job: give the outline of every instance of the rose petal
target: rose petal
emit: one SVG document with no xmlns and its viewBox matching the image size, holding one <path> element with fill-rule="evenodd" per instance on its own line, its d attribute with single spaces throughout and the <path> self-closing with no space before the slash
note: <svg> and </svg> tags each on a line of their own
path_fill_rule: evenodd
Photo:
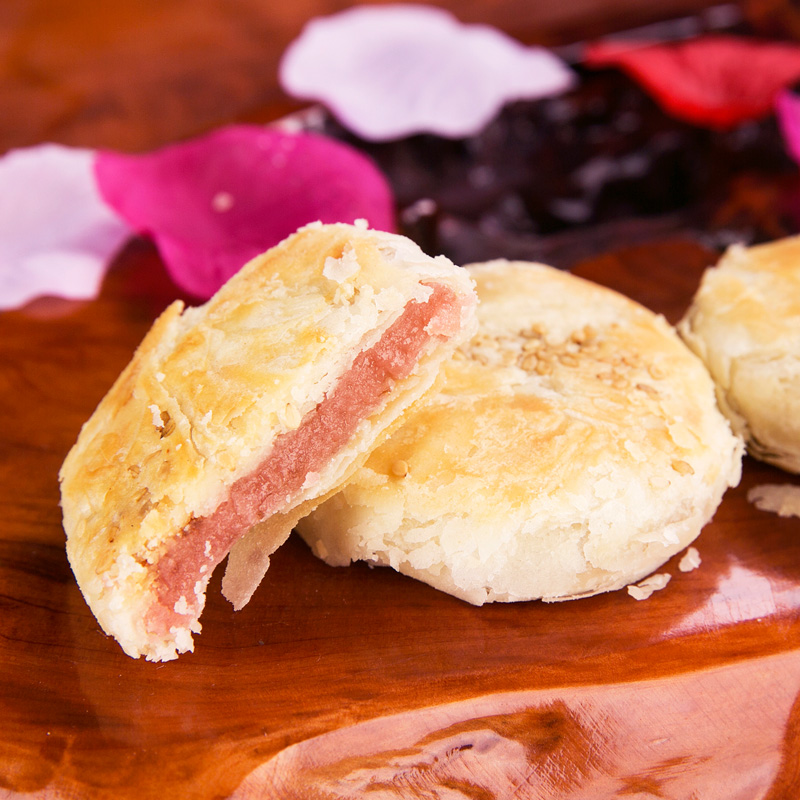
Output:
<svg viewBox="0 0 800 800">
<path fill-rule="evenodd" d="M 779 93 L 775 102 L 775 108 L 780 130 L 790 156 L 800 164 L 800 97 L 792 91 L 787 89 Z"/>
<path fill-rule="evenodd" d="M 479 132 L 508 101 L 559 94 L 573 85 L 574 75 L 561 60 L 543 48 L 527 48 L 494 28 L 482 25 L 463 25 L 445 10 L 427 6 L 391 5 L 378 7 L 362 6 L 311 21 L 284 54 L 280 67 L 280 79 L 285 91 L 299 98 L 318 101 L 327 106 L 345 126 L 366 140 L 392 139 L 420 132 L 430 132 L 450 137 L 465 137 Z"/>
<path fill-rule="evenodd" d="M 200 297 L 209 297 L 248 260 L 282 240 L 302 225 L 315 220 L 350 222 L 364 217 L 374 229 L 394 230 L 394 204 L 388 182 L 370 160 L 350 147 L 321 136 L 250 126 L 230 126 L 189 142 L 173 145 L 152 153 L 134 156 L 101 152 L 95 167 L 101 192 L 111 206 L 137 230 L 153 237 L 172 277 L 181 287 Z"/>
<path fill-rule="evenodd" d="M 94 153 L 89 150 L 47 144 L 8 152 L 0 161 L 0 310 L 17 307 L 40 295 L 53 295 L 76 299 L 88 299 L 96 296 L 110 259 L 132 232 L 104 203 L 97 190 L 93 171 Z"/>
<path fill-rule="evenodd" d="M 659 45 L 645 43 L 599 42 L 588 47 L 585 54 L 586 65 L 595 67 L 618 66 L 632 76 L 671 114 L 691 123 L 716 129 L 724 129 L 768 115 L 772 110 L 776 95 L 780 90 L 800 77 L 800 46 L 787 43 L 768 43 L 730 36 L 709 35 L 684 42 Z"/>
</svg>

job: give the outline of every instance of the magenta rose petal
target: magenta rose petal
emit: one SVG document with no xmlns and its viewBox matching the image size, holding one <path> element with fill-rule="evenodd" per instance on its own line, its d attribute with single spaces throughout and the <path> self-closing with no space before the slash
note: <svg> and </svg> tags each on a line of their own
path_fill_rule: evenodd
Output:
<svg viewBox="0 0 800 800">
<path fill-rule="evenodd" d="M 776 98 L 775 107 L 778 121 L 787 152 L 800 165 L 800 97 L 789 89 L 781 91 Z"/>
<path fill-rule="evenodd" d="M 51 144 L 9 151 L 0 160 L 0 310 L 18 307 L 39 296 L 48 295 L 76 299 L 90 299 L 96 296 L 110 260 L 133 231 L 103 202 L 97 190 L 93 171 L 94 151 Z"/>
<path fill-rule="evenodd" d="M 625 71 L 642 85 L 666 111 L 676 117 L 700 126 L 723 130 L 771 114 L 777 93 L 800 77 L 800 46 L 781 42 L 766 42 L 725 35 L 708 35 L 680 43 L 657 44 L 622 42 L 598 42 L 586 49 L 585 60 L 590 67 L 616 66 Z"/>
<path fill-rule="evenodd" d="M 298 98 L 322 103 L 349 129 L 366 140 L 389 140 L 425 131 L 457 139 L 478 133 L 508 101 L 531 99 L 562 93 L 574 84 L 574 73 L 559 59 L 544 48 L 529 47 L 486 25 L 464 25 L 444 10 L 428 6 L 399 4 L 383 6 L 362 6 L 310 21 L 284 54 L 280 67 L 280 79 L 285 91 Z"/>
<path fill-rule="evenodd" d="M 209 297 L 248 260 L 272 246 L 303 225 L 313 221 L 350 223 L 362 217 L 375 229 L 394 231 L 394 200 L 387 180 L 371 161 L 351 147 L 322 136 L 240 124 L 219 129 L 203 137 L 137 156 L 104 152 L 98 155 L 96 174 L 103 197 L 136 230 L 153 238 L 170 274 L 179 286 L 198 297 Z"/>
</svg>

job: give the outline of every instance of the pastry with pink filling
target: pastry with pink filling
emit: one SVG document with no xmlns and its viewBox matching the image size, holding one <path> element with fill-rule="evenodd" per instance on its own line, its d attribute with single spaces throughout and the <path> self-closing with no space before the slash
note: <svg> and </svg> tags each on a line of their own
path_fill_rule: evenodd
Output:
<svg viewBox="0 0 800 800">
<path fill-rule="evenodd" d="M 84 427 L 60 470 L 62 505 L 69 560 L 84 596 L 101 625 L 130 656 L 164 662 L 192 649 L 211 573 L 228 556 L 222 591 L 238 610 L 247 603 L 268 568 L 270 554 L 285 541 L 297 520 L 338 489 L 432 384 L 443 361 L 473 332 L 475 297 L 470 277 L 443 257 L 430 258 L 407 238 L 350 225 L 313 223 L 246 265 L 203 306 L 188 308 L 176 301 L 158 318 L 129 363 Z"/>
</svg>

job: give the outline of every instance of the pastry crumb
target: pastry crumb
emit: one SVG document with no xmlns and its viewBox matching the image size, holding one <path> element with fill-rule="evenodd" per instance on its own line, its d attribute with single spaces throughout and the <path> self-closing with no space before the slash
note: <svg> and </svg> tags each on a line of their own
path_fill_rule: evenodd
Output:
<svg viewBox="0 0 800 800">
<path fill-rule="evenodd" d="M 637 600 L 644 600 L 650 597 L 654 592 L 665 588 L 671 579 L 671 575 L 667 573 L 660 573 L 649 576 L 637 584 L 632 584 L 627 586 L 627 590 L 630 596 Z"/>
<path fill-rule="evenodd" d="M 698 550 L 694 547 L 689 547 L 684 554 L 679 563 L 679 570 L 682 572 L 688 572 L 692 571 L 700 566 L 702 562 Z"/>
<path fill-rule="evenodd" d="M 749 489 L 747 496 L 748 501 L 755 505 L 760 510 L 776 513 L 782 517 L 800 516 L 800 486 L 789 484 L 762 484 Z"/>
</svg>

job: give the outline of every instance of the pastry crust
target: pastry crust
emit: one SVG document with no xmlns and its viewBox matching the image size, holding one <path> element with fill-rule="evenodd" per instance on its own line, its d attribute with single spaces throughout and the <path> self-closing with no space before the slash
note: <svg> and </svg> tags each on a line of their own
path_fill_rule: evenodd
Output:
<svg viewBox="0 0 800 800">
<path fill-rule="evenodd" d="M 358 559 L 391 567 L 476 605 L 491 601 L 562 600 L 618 589 L 647 575 L 689 544 L 713 515 L 726 488 L 740 481 L 742 445 L 716 407 L 709 374 L 663 318 L 614 292 L 547 266 L 499 261 L 469 268 L 478 288 L 479 333 L 445 366 L 436 393 L 430 393 L 338 493 L 300 522 L 298 530 L 319 557 L 336 566 Z"/>
<path fill-rule="evenodd" d="M 430 387 L 442 361 L 469 334 L 476 298 L 468 275 L 442 257 L 431 259 L 405 237 L 367 230 L 365 225 L 322 225 L 315 222 L 248 264 L 203 306 L 188 309 L 176 301 L 156 321 L 128 365 L 83 428 L 60 473 L 68 558 L 86 599 L 106 632 L 116 637 L 128 655 L 163 661 L 191 648 L 211 569 L 194 577 L 194 596 L 178 598 L 173 611 L 186 615 L 168 630 L 159 630 L 152 617 L 159 604 L 159 574 L 175 549 L 175 541 L 188 537 L 194 520 L 207 518 L 220 508 L 237 482 L 264 462 L 280 437 L 298 429 L 329 396 L 360 354 L 371 349 L 412 304 L 425 304 L 442 286 L 451 296 L 450 310 L 432 319 L 430 336 L 413 370 L 393 387 L 338 451 L 270 512 L 270 521 L 240 543 L 239 562 L 260 561 L 261 575 L 251 576 L 250 593 L 269 563 L 255 551 L 272 552 L 288 535 L 298 515 L 335 490 L 404 411 Z M 206 540 L 206 552 L 223 546 Z"/>
<path fill-rule="evenodd" d="M 688 346 L 704 360 L 716 384 L 719 404 L 735 431 L 745 437 L 750 455 L 794 473 L 800 472 L 800 237 L 789 238 L 748 248 L 738 245 L 730 247 L 716 266 L 706 271 L 690 308 L 678 327 Z"/>
</svg>

